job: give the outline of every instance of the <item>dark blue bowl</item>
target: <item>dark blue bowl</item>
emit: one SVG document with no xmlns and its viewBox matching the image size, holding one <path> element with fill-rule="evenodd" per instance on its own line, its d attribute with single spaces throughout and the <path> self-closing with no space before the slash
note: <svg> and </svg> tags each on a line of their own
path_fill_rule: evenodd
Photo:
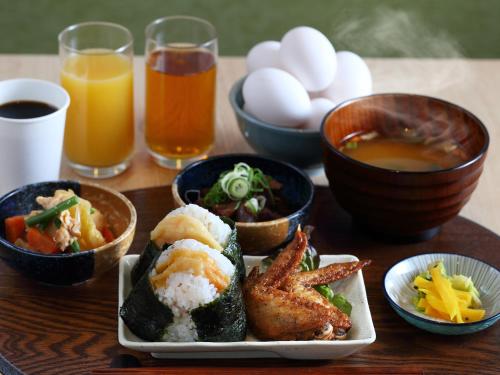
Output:
<svg viewBox="0 0 500 375">
<path fill-rule="evenodd" d="M 189 195 L 191 191 L 210 187 L 216 182 L 222 172 L 232 169 L 236 163 L 244 162 L 255 168 L 259 168 L 266 174 L 271 176 L 283 185 L 282 193 L 284 197 L 295 210 L 292 214 L 279 219 L 256 223 L 249 223 L 237 222 L 238 238 L 245 254 L 263 254 L 281 245 L 292 238 L 299 224 L 303 225 L 308 215 L 314 194 L 314 186 L 309 178 L 304 172 L 290 164 L 261 156 L 246 154 L 231 154 L 222 156 L 217 156 L 191 164 L 177 175 L 172 185 L 172 192 L 176 205 L 181 206 L 190 202 Z"/>
<path fill-rule="evenodd" d="M 129 200 L 121 194 L 110 189 L 96 185 L 69 181 L 56 181 L 37 183 L 24 186 L 4 195 L 0 200 L 0 257 L 11 266 L 28 277 L 44 283 L 56 285 L 68 285 L 77 284 L 100 275 L 115 265 L 122 255 L 126 253 L 133 239 L 136 223 L 136 213 L 135 209 Z M 68 254 L 44 254 L 28 250 L 17 246 L 6 240 L 4 223 L 5 219 L 12 216 L 26 214 L 39 207 L 35 200 L 38 195 L 50 196 L 58 189 L 71 189 L 78 195 L 88 200 L 106 216 L 113 231 L 116 236 L 115 240 L 96 249 Z"/>
<path fill-rule="evenodd" d="M 230 91 L 229 98 L 232 107 L 235 113 L 240 130 L 242 134 L 251 147 L 259 154 L 272 157 L 279 160 L 287 162 L 304 169 L 316 169 L 322 165 L 322 159 L 321 136 L 319 131 L 304 129 L 298 129 L 282 127 L 267 123 L 256 118 L 243 110 L 244 102 L 242 94 L 242 88 L 245 77 L 234 84 Z"/>
</svg>

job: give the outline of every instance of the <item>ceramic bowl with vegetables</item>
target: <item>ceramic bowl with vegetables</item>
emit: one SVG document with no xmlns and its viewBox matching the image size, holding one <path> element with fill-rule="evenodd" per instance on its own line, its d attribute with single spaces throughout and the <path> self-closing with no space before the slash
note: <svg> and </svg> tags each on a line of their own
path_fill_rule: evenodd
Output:
<svg viewBox="0 0 500 375">
<path fill-rule="evenodd" d="M 182 206 L 188 203 L 195 203 L 218 215 L 235 221 L 238 232 L 238 238 L 243 250 L 247 254 L 262 254 L 276 248 L 293 237 L 298 225 L 304 224 L 312 202 L 314 191 L 314 186 L 306 174 L 290 164 L 255 155 L 241 154 L 235 154 L 214 157 L 192 164 L 183 171 L 178 174 L 172 185 L 172 192 L 176 205 Z"/>
<path fill-rule="evenodd" d="M 27 276 L 48 284 L 63 285 L 73 285 L 98 276 L 114 266 L 127 251 L 133 239 L 136 223 L 136 212 L 130 201 L 121 194 L 110 189 L 95 185 L 69 181 L 55 181 L 28 185 L 17 189 L 0 198 L 0 255 L 7 263 Z"/>
<path fill-rule="evenodd" d="M 476 259 L 457 254 L 439 253 L 433 253 L 414 256 L 400 261 L 388 270 L 384 278 L 384 293 L 390 304 L 397 313 L 410 324 L 430 332 L 448 335 L 457 335 L 474 333 L 487 328 L 494 324 L 500 317 L 500 271 L 494 267 Z"/>
</svg>

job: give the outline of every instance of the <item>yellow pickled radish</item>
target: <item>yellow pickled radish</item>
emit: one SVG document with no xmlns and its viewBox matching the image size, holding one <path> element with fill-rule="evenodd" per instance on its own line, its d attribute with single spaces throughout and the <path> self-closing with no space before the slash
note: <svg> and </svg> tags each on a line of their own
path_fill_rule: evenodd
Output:
<svg viewBox="0 0 500 375">
<path fill-rule="evenodd" d="M 435 267 L 430 270 L 433 282 L 438 293 L 442 300 L 447 313 L 449 314 L 451 320 L 455 320 L 459 323 L 464 323 L 458 306 L 458 299 L 456 295 L 453 291 L 450 281 L 442 276 L 440 269 Z"/>
<path fill-rule="evenodd" d="M 483 319 L 485 314 L 485 310 L 483 309 L 460 308 L 460 311 L 464 320 L 466 323 L 478 321 Z"/>
<path fill-rule="evenodd" d="M 423 289 L 430 290 L 434 291 L 435 289 L 432 281 L 427 280 L 424 278 L 420 276 L 417 276 L 414 281 L 414 285 L 418 287 L 419 289 Z"/>
</svg>

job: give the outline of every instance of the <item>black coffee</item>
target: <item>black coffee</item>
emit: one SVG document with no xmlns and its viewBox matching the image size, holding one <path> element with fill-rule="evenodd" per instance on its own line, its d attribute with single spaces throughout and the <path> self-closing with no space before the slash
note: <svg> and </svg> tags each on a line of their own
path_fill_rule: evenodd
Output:
<svg viewBox="0 0 500 375">
<path fill-rule="evenodd" d="M 41 117 L 52 113 L 58 110 L 57 108 L 49 104 L 43 102 L 33 101 L 13 101 L 0 105 L 0 117 L 18 119 L 27 119 Z"/>
</svg>

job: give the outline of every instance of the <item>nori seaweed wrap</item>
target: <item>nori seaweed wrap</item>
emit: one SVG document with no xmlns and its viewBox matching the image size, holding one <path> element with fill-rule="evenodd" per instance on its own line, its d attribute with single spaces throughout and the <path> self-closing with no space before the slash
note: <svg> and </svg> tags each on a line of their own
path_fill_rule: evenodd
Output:
<svg viewBox="0 0 500 375">
<path fill-rule="evenodd" d="M 144 274 L 136 284 L 120 309 L 120 316 L 135 335 L 147 341 L 207 341 L 220 342 L 245 340 L 246 334 L 246 318 L 239 276 L 235 265 L 219 252 L 195 240 L 189 239 L 177 241 L 162 252 L 158 252 Z"/>
</svg>

